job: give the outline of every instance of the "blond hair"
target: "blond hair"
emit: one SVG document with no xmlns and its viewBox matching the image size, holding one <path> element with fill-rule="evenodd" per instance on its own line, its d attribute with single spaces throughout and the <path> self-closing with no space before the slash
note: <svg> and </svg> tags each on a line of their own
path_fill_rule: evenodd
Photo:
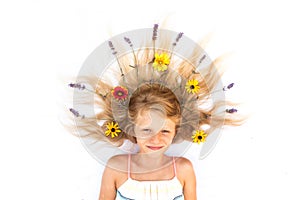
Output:
<svg viewBox="0 0 300 200">
<path fill-rule="evenodd" d="M 152 105 L 157 105 L 162 106 L 168 117 L 176 121 L 177 131 L 175 142 L 179 142 L 183 140 L 193 141 L 191 137 L 195 129 L 200 129 L 204 125 L 208 126 L 206 133 L 211 134 L 216 128 L 220 128 L 224 125 L 240 125 L 243 120 L 240 116 L 233 115 L 225 113 L 225 107 L 235 105 L 224 98 L 218 99 L 212 99 L 212 94 L 220 83 L 223 72 L 220 63 L 224 58 L 220 57 L 209 63 L 208 66 L 196 71 L 200 59 L 203 60 L 203 49 L 196 46 L 191 50 L 192 53 L 186 58 L 176 54 L 173 50 L 170 34 L 161 34 L 160 39 L 156 44 L 156 49 L 145 47 L 139 49 L 133 54 L 129 52 L 117 58 L 117 65 L 110 64 L 110 67 L 100 79 L 92 73 L 90 76 L 84 76 L 78 77 L 78 81 L 90 85 L 96 94 L 92 101 L 87 101 L 83 96 L 75 100 L 77 104 L 86 104 L 95 106 L 95 117 L 86 117 L 75 124 L 78 132 L 81 137 L 90 137 L 98 141 L 108 141 L 113 144 L 118 146 L 122 144 L 125 138 L 135 142 L 135 138 L 132 132 L 135 119 L 139 110 L 148 108 Z M 155 71 L 152 66 L 154 53 L 162 53 L 168 51 L 172 58 L 167 71 L 161 72 Z M 129 94 L 125 102 L 115 101 L 111 92 L 116 84 L 126 87 Z M 112 138 L 105 136 L 106 124 L 113 121 L 117 122 L 122 130 L 117 137 Z M 186 82 L 191 79 L 195 79 L 199 81 L 200 91 L 195 95 L 188 93 L 185 88 Z M 147 42 L 144 46 L 151 46 Z M 121 72 L 117 69 L 120 68 Z"/>
</svg>

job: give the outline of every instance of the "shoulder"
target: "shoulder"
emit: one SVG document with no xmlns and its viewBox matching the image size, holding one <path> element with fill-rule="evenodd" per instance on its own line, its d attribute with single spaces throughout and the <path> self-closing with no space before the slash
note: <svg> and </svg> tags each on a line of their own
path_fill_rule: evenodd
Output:
<svg viewBox="0 0 300 200">
<path fill-rule="evenodd" d="M 102 175 L 102 180 L 100 192 L 100 199 L 114 199 L 114 198 L 116 194 L 116 189 L 119 188 L 120 184 L 124 182 L 127 178 L 127 173 L 123 172 L 124 171 L 128 169 L 125 167 L 127 164 L 127 155 L 118 155 L 110 158 L 107 163 L 104 171 Z"/>
<path fill-rule="evenodd" d="M 121 155 L 116 155 L 111 157 L 108 161 L 107 163 L 112 164 L 116 163 L 121 164 L 118 162 L 122 162 L 126 161 L 127 163 L 128 157 L 130 155 L 126 154 L 119 154 Z"/>
<path fill-rule="evenodd" d="M 193 170 L 193 166 L 192 162 L 188 159 L 183 157 L 179 157 L 175 158 L 176 162 L 176 166 L 178 170 L 182 171 L 189 170 Z"/>
<path fill-rule="evenodd" d="M 181 185 L 185 185 L 186 181 L 189 180 L 189 181 L 195 179 L 195 175 L 193 166 L 192 162 L 188 159 L 183 157 L 177 157 L 176 160 L 176 166 L 177 176 L 180 181 L 183 184 Z"/>
<path fill-rule="evenodd" d="M 127 178 L 127 165 L 128 155 L 118 155 L 110 158 L 107 163 L 104 171 L 102 177 L 102 182 L 106 184 L 109 183 L 117 188 L 119 187 L 120 183 L 124 182 Z"/>
<path fill-rule="evenodd" d="M 118 155 L 111 157 L 108 161 L 106 165 L 106 168 L 110 168 L 111 170 L 120 172 L 121 171 L 127 171 L 128 155 L 126 154 L 121 154 L 123 155 Z"/>
</svg>

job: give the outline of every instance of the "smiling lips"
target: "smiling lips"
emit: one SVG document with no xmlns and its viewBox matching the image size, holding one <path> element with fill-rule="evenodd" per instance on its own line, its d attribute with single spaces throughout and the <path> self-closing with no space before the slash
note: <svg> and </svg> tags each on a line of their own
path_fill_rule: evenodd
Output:
<svg viewBox="0 0 300 200">
<path fill-rule="evenodd" d="M 162 146 L 147 146 L 147 148 L 148 148 L 155 151 L 160 149 L 164 147 Z"/>
</svg>

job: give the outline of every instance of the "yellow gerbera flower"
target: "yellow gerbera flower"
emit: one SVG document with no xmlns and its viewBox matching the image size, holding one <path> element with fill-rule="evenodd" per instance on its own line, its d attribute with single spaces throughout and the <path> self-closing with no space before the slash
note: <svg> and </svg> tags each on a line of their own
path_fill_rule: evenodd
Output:
<svg viewBox="0 0 300 200">
<path fill-rule="evenodd" d="M 187 82 L 185 87 L 188 93 L 192 93 L 194 94 L 199 92 L 200 88 L 198 80 L 194 79 L 190 79 L 192 80 L 188 80 L 188 82 Z"/>
<path fill-rule="evenodd" d="M 194 143 L 196 143 L 200 144 L 200 142 L 205 142 L 207 135 L 208 134 L 204 134 L 206 133 L 202 130 L 198 131 L 200 130 L 197 130 L 192 137 Z"/>
<path fill-rule="evenodd" d="M 112 123 L 109 123 L 106 125 L 107 129 L 105 132 L 106 137 L 107 136 L 111 135 L 111 138 L 115 138 L 114 137 L 119 135 L 117 134 L 121 132 L 121 130 L 119 128 L 118 123 L 110 122 Z"/>
<path fill-rule="evenodd" d="M 155 59 L 153 65 L 154 69 L 155 69 L 159 71 L 163 71 L 167 70 L 168 66 L 168 65 L 170 62 L 170 58 L 168 54 L 164 53 L 161 54 L 155 53 Z"/>
</svg>

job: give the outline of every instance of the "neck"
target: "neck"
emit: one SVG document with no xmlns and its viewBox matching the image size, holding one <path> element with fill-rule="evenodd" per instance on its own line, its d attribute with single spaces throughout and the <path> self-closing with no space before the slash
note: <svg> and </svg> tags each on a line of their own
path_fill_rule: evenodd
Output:
<svg viewBox="0 0 300 200">
<path fill-rule="evenodd" d="M 168 164 L 168 157 L 166 156 L 162 153 L 139 153 L 134 156 L 134 159 L 141 169 L 143 169 L 147 171 L 151 171 L 157 169 L 159 169 L 167 164 Z"/>
</svg>

